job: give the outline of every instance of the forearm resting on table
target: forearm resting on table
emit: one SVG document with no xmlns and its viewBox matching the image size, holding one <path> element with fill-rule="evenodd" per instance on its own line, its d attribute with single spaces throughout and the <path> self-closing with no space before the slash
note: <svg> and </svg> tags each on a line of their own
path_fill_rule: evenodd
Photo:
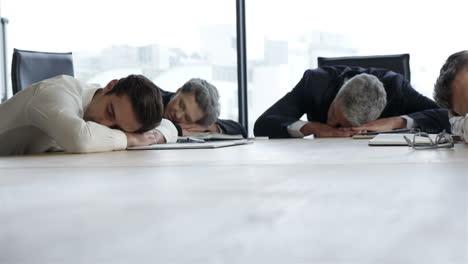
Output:
<svg viewBox="0 0 468 264">
<path fill-rule="evenodd" d="M 375 120 L 363 125 L 357 127 L 353 127 L 352 129 L 358 131 L 364 131 L 362 132 L 369 131 L 387 131 L 397 129 L 406 128 L 407 126 L 407 119 L 406 119 L 402 117 L 390 117 L 386 118 L 383 118 Z"/>
<path fill-rule="evenodd" d="M 316 122 L 309 122 L 303 126 L 302 127 L 300 130 L 301 133 L 305 136 L 307 136 L 313 134 L 319 134 L 320 130 L 320 129 L 323 125 L 323 124 Z"/>
<path fill-rule="evenodd" d="M 133 147 L 150 145 L 155 144 L 165 143 L 166 141 L 165 137 L 162 134 L 162 133 L 155 129 L 142 133 L 136 133 L 124 132 L 127 138 L 127 147 Z"/>
</svg>

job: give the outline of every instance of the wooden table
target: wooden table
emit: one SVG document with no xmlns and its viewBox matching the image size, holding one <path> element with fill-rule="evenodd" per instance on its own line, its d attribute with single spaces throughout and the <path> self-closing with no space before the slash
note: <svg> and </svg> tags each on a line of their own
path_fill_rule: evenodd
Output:
<svg viewBox="0 0 468 264">
<path fill-rule="evenodd" d="M 417 151 L 407 147 L 369 147 L 366 140 L 338 139 L 287 139 L 281 140 L 260 140 L 251 145 L 205 150 L 179 150 L 127 151 L 91 154 L 59 154 L 0 158 L 0 263 L 204 263 L 347 263 L 411 263 L 468 264 L 468 146 L 458 143 L 455 148 Z"/>
</svg>

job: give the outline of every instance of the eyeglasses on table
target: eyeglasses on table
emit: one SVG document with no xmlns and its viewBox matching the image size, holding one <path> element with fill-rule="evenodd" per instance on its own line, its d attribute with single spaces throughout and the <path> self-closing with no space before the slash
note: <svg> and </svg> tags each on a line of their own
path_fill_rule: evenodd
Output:
<svg viewBox="0 0 468 264">
<path fill-rule="evenodd" d="M 450 148 L 454 148 L 454 141 L 451 135 L 443 130 L 442 132 L 436 135 L 435 139 L 432 139 L 430 135 L 432 135 L 425 132 L 418 132 L 413 135 L 411 139 L 405 135 L 404 138 L 410 147 L 417 150 L 426 149 Z"/>
</svg>

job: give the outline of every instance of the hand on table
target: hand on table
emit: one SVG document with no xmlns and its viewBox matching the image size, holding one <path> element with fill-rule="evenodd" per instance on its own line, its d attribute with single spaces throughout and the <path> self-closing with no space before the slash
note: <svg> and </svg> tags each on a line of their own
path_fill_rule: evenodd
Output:
<svg viewBox="0 0 468 264">
<path fill-rule="evenodd" d="M 356 127 L 351 128 L 356 131 L 361 131 L 365 132 L 370 131 L 377 131 L 375 132 L 383 131 L 387 131 L 397 129 L 405 128 L 406 126 L 406 119 L 405 119 L 401 117 L 391 117 L 387 118 L 384 118 L 378 119 L 363 125 Z"/>
<path fill-rule="evenodd" d="M 158 130 L 154 129 L 143 133 L 136 133 L 124 132 L 127 137 L 127 147 L 133 147 L 150 145 L 155 144 L 165 143 L 166 141 L 165 137 L 164 137 Z"/>
<path fill-rule="evenodd" d="M 181 127 L 182 131 L 182 134 L 185 136 L 193 134 L 201 133 L 206 132 L 220 132 L 217 125 L 214 123 L 211 125 L 207 126 L 203 126 L 199 124 L 195 123 L 179 123 L 181 124 L 177 124 Z"/>
<path fill-rule="evenodd" d="M 335 128 L 325 124 L 314 122 L 310 122 L 302 127 L 301 129 L 301 133 L 305 136 L 312 134 L 313 134 L 317 137 L 349 137 L 359 133 L 364 132 L 363 131 L 352 129 L 354 128 Z"/>
</svg>

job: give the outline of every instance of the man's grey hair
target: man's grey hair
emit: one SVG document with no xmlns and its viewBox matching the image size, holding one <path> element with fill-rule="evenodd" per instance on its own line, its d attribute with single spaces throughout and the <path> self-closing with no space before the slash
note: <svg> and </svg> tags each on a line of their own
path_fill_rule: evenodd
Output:
<svg viewBox="0 0 468 264">
<path fill-rule="evenodd" d="M 204 117 L 197 122 L 198 124 L 206 126 L 213 124 L 218 118 L 220 114 L 219 94 L 216 87 L 205 80 L 197 78 L 192 78 L 184 84 L 181 88 L 181 93 L 193 93 L 195 97 L 196 102 L 204 114 Z"/>
<path fill-rule="evenodd" d="M 444 108 L 452 109 L 452 89 L 451 85 L 455 77 L 460 71 L 464 69 L 468 69 L 468 50 L 464 50 L 455 53 L 449 56 L 444 64 L 440 70 L 439 76 L 434 86 L 434 91 L 433 96 L 438 105 Z"/>
<path fill-rule="evenodd" d="M 354 126 L 359 126 L 377 119 L 385 108 L 387 102 L 385 89 L 381 81 L 376 76 L 364 73 L 355 76 L 343 84 L 335 99 L 343 99 L 343 116 Z"/>
</svg>

